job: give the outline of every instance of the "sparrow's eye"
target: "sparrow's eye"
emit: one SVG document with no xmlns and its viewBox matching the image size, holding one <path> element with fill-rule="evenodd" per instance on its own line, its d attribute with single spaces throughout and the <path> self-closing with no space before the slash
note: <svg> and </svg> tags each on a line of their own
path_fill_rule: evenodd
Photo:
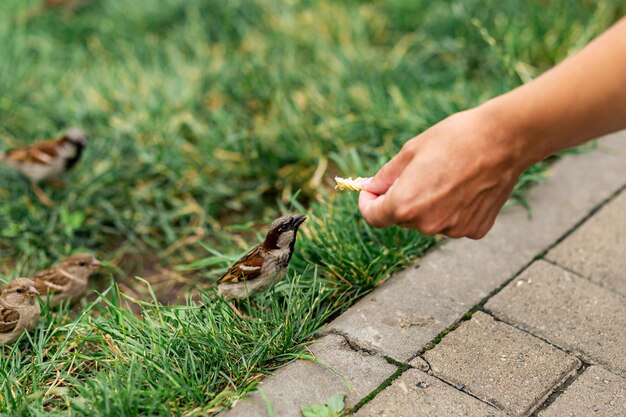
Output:
<svg viewBox="0 0 626 417">
<path fill-rule="evenodd" d="M 20 288 L 16 290 L 16 293 L 20 294 L 24 293 L 24 289 Z"/>
<path fill-rule="evenodd" d="M 87 263 L 83 261 L 84 262 L 80 262 L 79 265 L 80 266 L 82 267 L 87 266 Z"/>
</svg>

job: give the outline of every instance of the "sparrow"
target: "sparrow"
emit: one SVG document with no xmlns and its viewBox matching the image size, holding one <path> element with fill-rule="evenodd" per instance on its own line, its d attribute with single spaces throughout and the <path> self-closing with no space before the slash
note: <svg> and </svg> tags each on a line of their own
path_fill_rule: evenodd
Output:
<svg viewBox="0 0 626 417">
<path fill-rule="evenodd" d="M 289 214 L 276 219 L 271 225 L 264 241 L 241 258 L 220 277 L 217 282 L 217 292 L 226 299 L 244 299 L 258 292 L 265 290 L 282 279 L 285 275 L 294 251 L 297 233 L 301 224 L 306 220 L 306 216 L 295 214 Z M 230 303 L 235 312 L 241 317 L 241 313 Z"/>
<path fill-rule="evenodd" d="M 36 288 L 41 295 L 42 299 L 52 305 L 57 305 L 69 299 L 70 304 L 74 304 L 84 296 L 88 287 L 88 280 L 92 273 L 103 264 L 90 254 L 82 253 L 66 257 L 58 266 L 38 272 L 32 278 Z"/>
<path fill-rule="evenodd" d="M 84 133 L 80 129 L 74 128 L 68 130 L 59 138 L 39 142 L 27 147 L 12 149 L 0 154 L 0 162 L 18 171 L 30 180 L 36 195 L 42 203 L 48 206 L 53 206 L 52 202 L 39 186 L 39 182 L 58 176 L 72 169 L 80 159 L 87 144 L 87 140 Z"/>
<path fill-rule="evenodd" d="M 39 303 L 35 297 L 39 294 L 32 280 L 25 278 L 16 278 L 5 287 L 0 294 L 0 345 L 12 343 L 25 331 L 33 329 L 37 325 L 40 315 L 40 307 Z"/>
</svg>

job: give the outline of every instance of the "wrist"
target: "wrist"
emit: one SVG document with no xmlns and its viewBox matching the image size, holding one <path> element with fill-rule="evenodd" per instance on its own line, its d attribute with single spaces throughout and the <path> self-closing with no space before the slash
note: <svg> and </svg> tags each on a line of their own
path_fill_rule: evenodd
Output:
<svg viewBox="0 0 626 417">
<path fill-rule="evenodd" d="M 532 108 L 523 105 L 515 95 L 516 89 L 514 91 L 487 101 L 475 109 L 479 113 L 481 118 L 488 127 L 494 145 L 502 154 L 504 160 L 521 171 L 525 170 L 533 164 L 544 159 L 554 152 L 549 147 L 549 142 L 544 139 L 541 134 L 540 121 L 535 115 Z"/>
</svg>

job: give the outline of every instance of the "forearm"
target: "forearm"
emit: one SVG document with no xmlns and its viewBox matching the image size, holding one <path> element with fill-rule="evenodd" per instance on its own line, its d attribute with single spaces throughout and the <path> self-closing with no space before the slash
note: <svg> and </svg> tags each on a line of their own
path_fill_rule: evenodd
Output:
<svg viewBox="0 0 626 417">
<path fill-rule="evenodd" d="M 449 117 L 406 143 L 400 152 L 377 173 L 360 194 L 359 207 L 365 219 L 374 226 L 383 227 L 395 224 L 417 229 L 427 234 L 440 233 L 453 237 L 482 238 L 492 226 L 500 209 L 509 197 L 520 174 L 532 164 L 556 152 L 608 133 L 626 128 L 626 19 L 624 19 L 571 58 L 529 83 L 478 107 Z"/>
<path fill-rule="evenodd" d="M 479 109 L 494 119 L 497 126 L 508 131 L 502 137 L 514 142 L 506 145 L 528 164 L 536 162 L 554 153 L 602 135 L 626 128 L 626 18 L 621 20 L 578 53 L 531 82 L 484 104 Z"/>
</svg>

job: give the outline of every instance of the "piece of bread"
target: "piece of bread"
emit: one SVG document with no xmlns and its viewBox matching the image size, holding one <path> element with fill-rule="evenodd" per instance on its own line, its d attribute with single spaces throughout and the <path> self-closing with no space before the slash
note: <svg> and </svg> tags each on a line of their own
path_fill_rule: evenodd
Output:
<svg viewBox="0 0 626 417">
<path fill-rule="evenodd" d="M 360 177 L 353 179 L 351 177 L 347 178 L 335 177 L 335 181 L 337 182 L 336 189 L 345 190 L 345 189 L 357 191 L 361 191 L 365 190 L 363 183 L 367 178 Z"/>
</svg>

